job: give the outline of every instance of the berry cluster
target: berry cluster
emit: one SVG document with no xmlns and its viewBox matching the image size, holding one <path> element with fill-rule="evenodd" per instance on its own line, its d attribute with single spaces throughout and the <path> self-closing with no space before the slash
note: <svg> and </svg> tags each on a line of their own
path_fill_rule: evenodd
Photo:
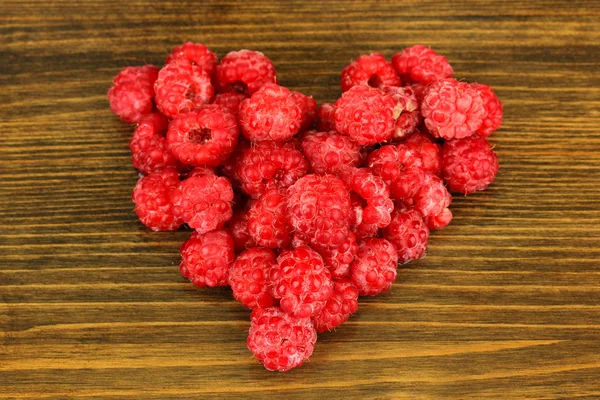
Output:
<svg viewBox="0 0 600 400">
<path fill-rule="evenodd" d="M 152 65 L 124 68 L 114 79 L 108 94 L 111 110 L 125 122 L 136 125 L 130 144 L 133 165 L 142 175 L 132 194 L 136 213 L 143 224 L 155 231 L 178 230 L 184 223 L 195 231 L 181 247 L 180 273 L 198 287 L 230 286 L 234 298 L 252 311 L 247 346 L 268 370 L 286 371 L 302 364 L 312 354 L 318 333 L 335 329 L 358 310 L 358 296 L 372 296 L 389 290 L 397 275 L 397 265 L 426 256 L 429 233 L 451 223 L 451 191 L 466 194 L 486 189 L 498 173 L 498 159 L 486 138 L 502 124 L 502 104 L 489 86 L 455 80 L 448 59 L 419 44 L 396 53 L 389 63 L 382 54 L 362 55 L 341 71 L 342 96 L 333 104 L 327 103 L 318 106 L 313 98 L 278 85 L 273 62 L 262 53 L 249 50 L 231 52 L 220 60 L 204 44 L 186 43 L 172 50 L 162 70 Z"/>
</svg>

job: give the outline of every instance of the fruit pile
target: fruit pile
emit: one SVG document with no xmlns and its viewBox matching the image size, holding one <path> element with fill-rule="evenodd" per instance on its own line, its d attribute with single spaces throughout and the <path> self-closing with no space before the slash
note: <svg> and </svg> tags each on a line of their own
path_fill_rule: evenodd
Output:
<svg viewBox="0 0 600 400">
<path fill-rule="evenodd" d="M 230 286 L 236 300 L 252 311 L 247 346 L 268 370 L 286 371 L 302 364 L 312 353 L 319 332 L 334 330 L 358 310 L 358 296 L 373 296 L 389 290 L 396 277 L 396 265 L 424 257 L 430 232 L 448 225 L 452 219 L 450 191 L 467 194 L 484 189 L 494 180 L 499 167 L 497 157 L 486 138 L 502 124 L 502 104 L 489 86 L 455 80 L 448 59 L 419 44 L 395 54 L 389 63 L 380 53 L 360 56 L 341 71 L 342 96 L 333 104 L 317 105 L 313 98 L 278 85 L 274 64 L 261 52 L 246 50 L 229 53 L 218 62 L 217 56 L 202 44 L 186 43 L 172 50 L 162 70 L 152 65 L 124 68 L 114 79 L 108 94 L 111 110 L 125 122 L 136 125 L 130 144 L 133 165 L 142 175 L 132 194 L 138 220 L 154 231 L 178 230 L 184 223 L 195 231 L 181 247 L 180 273 L 198 287 Z"/>
</svg>

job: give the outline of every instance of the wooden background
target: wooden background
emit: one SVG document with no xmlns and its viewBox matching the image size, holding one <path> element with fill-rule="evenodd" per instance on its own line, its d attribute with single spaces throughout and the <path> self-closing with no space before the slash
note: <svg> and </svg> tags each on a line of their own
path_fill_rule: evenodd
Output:
<svg viewBox="0 0 600 400">
<path fill-rule="evenodd" d="M 194 2 L 86 1 L 71 2 L 3 0 L 0 4 L 0 118 L 0 399 L 55 398 L 110 399 L 285 398 L 530 399 L 600 399 L 600 31 L 600 1 L 517 1 L 457 3 L 453 1 L 349 2 L 308 1 L 264 3 L 229 1 Z M 491 84 L 505 103 L 504 126 L 491 138 L 501 159 L 501 171 L 494 185 L 483 193 L 453 199 L 454 223 L 431 237 L 428 257 L 400 268 L 398 282 L 390 293 L 362 301 L 359 314 L 335 333 L 322 334 L 309 364 L 285 374 L 267 372 L 251 356 L 245 345 L 249 313 L 233 301 L 227 290 L 197 290 L 177 273 L 178 249 L 188 233 L 151 233 L 137 224 L 129 194 L 137 179 L 127 148 L 131 130 L 110 113 L 105 95 L 112 77 L 125 65 L 161 64 L 172 47 L 188 40 L 204 42 L 220 56 L 242 47 L 261 50 L 274 60 L 282 84 L 315 96 L 319 102 L 334 100 L 339 94 L 338 79 L 340 68 L 361 53 L 377 51 L 389 56 L 405 46 L 423 42 L 449 57 L 458 78 Z"/>
</svg>

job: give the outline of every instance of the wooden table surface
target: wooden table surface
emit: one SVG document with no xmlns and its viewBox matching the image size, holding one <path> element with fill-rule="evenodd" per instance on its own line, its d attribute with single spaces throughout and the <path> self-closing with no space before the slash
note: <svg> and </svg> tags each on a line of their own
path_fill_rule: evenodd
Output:
<svg viewBox="0 0 600 400">
<path fill-rule="evenodd" d="M 518 1 L 457 3 L 441 1 L 374 2 L 310 1 L 263 3 L 230 1 L 190 2 L 94 1 L 62 2 L 3 0 L 0 6 L 0 87 L 3 101 L 0 107 L 0 399 L 57 398 L 110 399 L 284 398 L 529 399 L 600 399 L 600 3 L 596 1 Z M 288 373 L 270 373 L 252 358 L 245 345 L 249 313 L 234 301 L 227 289 L 198 290 L 178 275 L 179 247 L 189 233 L 150 233 L 137 222 L 129 195 L 138 177 L 131 167 L 127 143 L 132 130 L 109 112 L 106 94 L 112 77 L 125 65 L 161 64 L 172 47 L 188 40 L 204 42 L 220 56 L 241 48 L 260 49 L 274 61 L 281 84 L 313 95 L 320 102 L 336 100 L 340 68 L 362 53 L 376 51 L 389 56 L 404 47 L 423 42 L 450 58 L 457 78 L 491 84 L 505 104 L 504 125 L 491 139 L 502 163 L 497 181 L 484 193 L 454 198 L 452 225 L 431 235 L 428 257 L 399 268 L 398 283 L 386 294 L 362 300 L 359 313 L 335 332 L 322 334 L 309 363 Z"/>
</svg>

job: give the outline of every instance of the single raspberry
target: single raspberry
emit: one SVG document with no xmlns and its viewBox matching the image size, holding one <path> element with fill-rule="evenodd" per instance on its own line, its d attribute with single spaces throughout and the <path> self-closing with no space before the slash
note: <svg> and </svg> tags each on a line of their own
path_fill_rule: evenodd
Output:
<svg viewBox="0 0 600 400">
<path fill-rule="evenodd" d="M 191 111 L 197 107 L 210 102 L 214 93 L 214 89 L 211 83 L 210 75 L 196 65 L 181 63 L 183 64 L 168 64 L 159 71 L 158 78 L 154 85 L 156 96 L 156 104 L 159 110 L 169 118 L 173 118 L 179 114 Z"/>
<path fill-rule="evenodd" d="M 348 136 L 339 134 L 335 131 L 331 132 L 316 132 L 304 135 L 301 144 L 302 151 L 309 163 L 313 172 L 320 175 L 328 173 L 335 174 L 342 168 L 350 166 L 355 167 L 360 166 L 363 161 L 362 147 L 353 139 Z"/>
<path fill-rule="evenodd" d="M 342 244 L 348 237 L 350 220 L 350 200 L 347 188 L 341 180 L 331 175 L 320 176 L 314 175 L 307 175 L 300 179 L 293 185 L 288 188 L 288 198 L 287 203 L 288 223 L 293 230 L 312 245 L 321 248 L 335 248 Z"/>
<path fill-rule="evenodd" d="M 397 249 L 398 261 L 402 263 L 421 258 L 426 255 L 429 230 L 422 217 L 415 209 L 409 209 L 397 208 L 392 215 L 392 222 L 383 231 L 383 237 L 395 245 Z"/>
<path fill-rule="evenodd" d="M 477 131 L 479 135 L 485 138 L 488 137 L 501 126 L 502 122 L 503 108 L 502 102 L 498 98 L 490 86 L 484 85 L 485 84 L 472 83 L 471 86 L 478 90 L 482 97 L 483 101 L 483 105 L 487 112 L 481 126 Z"/>
<path fill-rule="evenodd" d="M 311 96 L 307 96 L 301 93 L 296 91 L 292 91 L 291 94 L 292 98 L 294 98 L 298 104 L 300 108 L 302 118 L 300 131 L 305 131 L 311 129 L 314 123 L 316 116 L 316 111 L 317 105 L 315 100 Z"/>
<path fill-rule="evenodd" d="M 211 287 L 222 286 L 227 286 L 229 266 L 235 259 L 234 247 L 233 240 L 226 230 L 217 230 L 198 235 L 195 234 L 187 241 L 183 243 L 180 250 L 182 258 L 180 269 L 181 275 L 188 279 L 195 285 L 201 287 L 207 286 Z"/>
<path fill-rule="evenodd" d="M 213 230 L 221 228 L 232 216 L 232 203 L 234 195 L 231 185 L 227 179 L 213 174 L 204 174 L 206 175 L 191 177 L 181 182 L 180 186 L 171 192 L 171 198 L 173 203 L 175 215 L 181 217 L 190 227 L 194 228 L 201 234 Z"/>
<path fill-rule="evenodd" d="M 252 141 L 258 141 L 271 140 L 279 142 L 284 142 L 289 140 L 299 132 L 302 122 L 303 117 L 301 107 L 288 89 L 273 83 L 270 83 L 263 86 L 248 99 L 244 100 L 238 113 L 238 119 L 243 136 Z"/>
<path fill-rule="evenodd" d="M 180 114 L 170 123 L 167 138 L 170 150 L 180 161 L 194 166 L 207 165 L 215 166 L 224 163 L 237 145 L 239 133 L 235 116 L 216 106 L 211 106 L 200 110 Z"/>
<path fill-rule="evenodd" d="M 359 241 L 378 236 L 380 227 L 376 224 L 369 224 L 364 222 L 360 222 L 362 223 L 355 227 L 353 232 L 358 242 Z"/>
<path fill-rule="evenodd" d="M 423 171 L 436 175 L 441 175 L 442 167 L 442 146 L 439 144 L 428 134 L 415 131 L 414 133 L 405 139 L 402 143 L 409 147 L 411 149 L 419 154 L 422 164 Z"/>
<path fill-rule="evenodd" d="M 260 199 L 254 201 L 250 209 L 247 227 L 250 234 L 258 246 L 273 248 L 287 248 L 291 242 L 289 231 L 286 218 L 286 196 L 278 190 L 274 189 L 265 192 Z"/>
<path fill-rule="evenodd" d="M 396 279 L 396 271 L 398 260 L 396 246 L 385 239 L 371 238 L 360 243 L 356 257 L 351 266 L 351 282 L 358 288 L 360 296 L 373 296 L 386 291 L 390 289 L 393 281 Z"/>
<path fill-rule="evenodd" d="M 152 173 L 147 176 L 140 179 L 133 191 L 132 198 L 135 204 L 135 212 L 142 223 L 150 228 L 154 231 L 165 231 L 176 230 L 181 226 L 183 222 L 179 217 L 174 214 L 173 206 L 170 197 L 171 192 L 179 185 L 179 177 L 177 172 L 173 169 L 166 169 L 160 172 Z"/>
<path fill-rule="evenodd" d="M 452 197 L 444 185 L 442 179 L 435 175 L 427 174 L 423 184 L 413 198 L 414 208 L 424 217 L 436 216 L 443 212 L 451 203 Z"/>
<path fill-rule="evenodd" d="M 401 114 L 396 119 L 394 133 L 391 139 L 401 139 L 410 135 L 416 130 L 421 121 L 421 116 L 418 102 L 413 91 L 410 87 L 396 87 L 390 86 L 382 88 L 383 92 L 391 96 L 395 100 L 396 104 L 394 111 Z"/>
<path fill-rule="evenodd" d="M 246 307 L 251 309 L 260 308 L 265 308 L 273 306 L 276 302 L 272 295 L 272 288 L 270 282 L 270 271 L 276 264 L 276 259 L 272 250 L 263 248 L 252 248 L 241 253 L 231 265 L 229 269 L 228 282 L 232 289 L 234 298 L 239 301 Z"/>
<path fill-rule="evenodd" d="M 267 370 L 284 372 L 301 365 L 312 355 L 317 338 L 317 333 L 310 318 L 298 318 L 285 313 L 275 306 L 265 309 L 259 308 L 254 310 L 251 315 L 251 323 L 247 343 L 248 348 Z"/>
<path fill-rule="evenodd" d="M 448 139 L 458 139 L 468 137 L 479 129 L 486 115 L 486 109 L 479 91 L 467 83 L 458 81 L 452 78 L 448 78 L 435 82 L 429 86 L 422 104 L 421 109 L 426 127 L 433 136 Z"/>
<path fill-rule="evenodd" d="M 329 270 L 333 278 L 336 279 L 344 278 L 349 276 L 349 272 L 350 266 L 357 252 L 358 248 L 357 242 L 354 234 L 350 232 L 346 240 L 341 245 L 334 249 L 323 249 L 320 253 L 323 259 L 325 265 Z"/>
<path fill-rule="evenodd" d="M 234 241 L 236 252 L 241 252 L 251 248 L 256 247 L 256 243 L 248 230 L 249 210 L 254 200 L 249 200 L 243 209 L 235 213 L 228 223 L 228 229 Z"/>
<path fill-rule="evenodd" d="M 385 57 L 381 54 L 377 53 L 372 53 L 369 55 L 362 55 L 345 67 L 341 73 L 341 88 L 343 92 L 348 91 L 352 86 L 363 85 L 370 86 L 376 88 L 380 88 L 384 86 L 400 86 L 401 81 L 391 63 L 386 61 Z"/>
<path fill-rule="evenodd" d="M 393 202 L 390 198 L 390 190 L 384 181 L 366 168 L 358 169 L 353 169 L 349 168 L 342 174 L 348 188 L 359 195 L 366 203 L 362 211 L 362 223 L 368 225 L 375 225 L 380 228 L 387 226 L 390 221 L 390 215 L 394 208 Z M 350 179 L 348 176 L 348 171 L 352 171 Z"/>
<path fill-rule="evenodd" d="M 348 279 L 341 279 L 334 282 L 334 291 L 321 312 L 316 316 L 312 318 L 317 332 L 331 331 L 345 322 L 349 319 L 350 315 L 356 312 L 358 308 L 358 300 L 359 292 L 356 286 Z"/>
<path fill-rule="evenodd" d="M 176 159 L 168 149 L 166 140 L 161 131 L 155 131 L 156 127 L 161 128 L 156 118 L 151 116 L 160 114 L 156 113 L 143 117 L 135 130 L 129 146 L 132 156 L 132 164 L 139 172 L 146 175 L 155 172 L 159 172 L 167 168 L 174 168 L 181 172 L 185 172 L 186 167 Z M 166 129 L 166 118 L 164 126 Z"/>
<path fill-rule="evenodd" d="M 142 117 L 151 113 L 154 107 L 153 99 L 155 94 L 154 89 L 154 84 L 158 75 L 158 68 L 152 65 L 147 65 L 140 67 L 126 67 L 117 75 L 113 78 L 113 85 L 108 92 L 108 98 L 112 112 L 117 115 L 124 121 L 131 124 L 138 123 Z"/>
<path fill-rule="evenodd" d="M 385 183 L 389 185 L 392 199 L 399 200 L 413 197 L 421 187 L 425 178 L 425 173 L 422 167 L 421 155 L 402 143 L 397 145 L 386 145 L 370 153 L 368 163 L 370 170 L 377 176 L 381 177 Z"/>
<path fill-rule="evenodd" d="M 230 113 L 236 116 L 241 106 L 242 101 L 249 97 L 247 94 L 234 92 L 229 92 L 227 93 L 217 94 L 214 99 L 214 103 Z"/>
<path fill-rule="evenodd" d="M 300 318 L 312 317 L 319 314 L 332 293 L 333 283 L 330 272 L 324 265 L 322 257 L 315 251 L 306 245 L 295 249 L 282 252 L 277 260 L 277 265 L 271 269 L 270 277 L 273 287 L 273 297 L 281 299 L 280 306 L 283 311 Z"/>
<path fill-rule="evenodd" d="M 366 86 L 354 86 L 344 93 L 341 98 L 336 101 L 335 106 L 335 127 L 338 132 L 349 135 L 362 145 L 371 145 L 389 140 L 394 133 L 396 120 L 400 113 L 395 111 L 396 103 L 392 96 L 387 95 L 380 90 Z"/>
<path fill-rule="evenodd" d="M 207 48 L 208 47 L 201 43 L 187 42 L 174 48 L 166 60 L 166 64 L 189 64 L 196 65 L 201 69 L 211 76 L 214 74 L 217 63 L 217 56 Z"/>
<path fill-rule="evenodd" d="M 233 174 L 240 183 L 244 192 L 254 198 L 260 197 L 262 193 L 269 189 L 285 189 L 294 183 L 307 172 L 309 164 L 293 142 L 283 144 L 270 141 L 262 141 L 244 150 L 233 168 Z"/>
<path fill-rule="evenodd" d="M 325 103 L 317 108 L 316 129 L 321 132 L 326 132 L 335 130 L 335 106 L 330 103 Z"/>
<path fill-rule="evenodd" d="M 205 166 L 198 166 L 189 171 L 189 172 L 186 177 L 186 179 L 188 178 L 201 176 L 209 174 L 215 174 L 215 170 L 211 167 Z"/>
<path fill-rule="evenodd" d="M 451 221 L 453 216 L 451 211 L 449 208 L 445 208 L 442 212 L 437 215 L 425 217 L 424 220 L 428 227 L 430 231 L 439 229 L 448 225 Z"/>
<path fill-rule="evenodd" d="M 485 139 L 474 135 L 468 138 L 457 140 L 450 140 L 445 142 L 443 148 L 443 172 L 444 180 L 452 191 L 468 194 L 485 189 L 493 182 L 499 169 L 498 157 L 491 148 L 489 142 Z"/>
<path fill-rule="evenodd" d="M 447 59 L 443 56 L 439 55 L 433 50 L 422 45 L 415 45 L 395 54 L 392 58 L 393 67 L 405 82 L 416 82 L 426 85 L 437 81 L 441 79 L 452 77 L 453 70 Z"/>
<path fill-rule="evenodd" d="M 241 50 L 228 53 L 221 61 L 216 70 L 216 84 L 217 88 L 220 93 L 235 92 L 250 94 L 254 93 L 267 83 L 276 83 L 275 69 L 272 61 L 261 52 L 248 50 Z"/>
<path fill-rule="evenodd" d="M 138 123 L 137 127 L 135 128 L 134 133 L 138 133 L 140 135 L 144 135 L 159 134 L 165 136 L 167 132 L 169 124 L 169 120 L 165 116 L 159 112 L 153 112 L 155 113 L 148 114 L 142 117 Z"/>
</svg>

